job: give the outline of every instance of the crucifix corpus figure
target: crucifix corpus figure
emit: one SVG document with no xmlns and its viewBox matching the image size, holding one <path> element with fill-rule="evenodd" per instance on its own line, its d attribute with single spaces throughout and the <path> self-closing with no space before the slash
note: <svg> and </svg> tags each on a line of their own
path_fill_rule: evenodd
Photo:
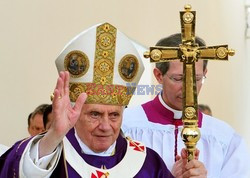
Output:
<svg viewBox="0 0 250 178">
<path fill-rule="evenodd" d="M 195 42 L 195 28 L 196 12 L 191 10 L 191 5 L 185 5 L 185 11 L 180 11 L 181 30 L 182 38 L 182 44 L 179 45 L 179 47 L 150 47 L 150 51 L 144 52 L 144 57 L 150 58 L 150 62 L 169 62 L 173 60 L 180 60 L 183 64 L 183 108 L 182 113 L 183 129 L 181 135 L 182 135 L 182 139 L 185 143 L 189 161 L 193 159 L 195 152 L 197 143 L 200 138 L 200 132 L 198 126 L 198 107 L 196 85 L 195 62 L 201 59 L 204 60 L 228 60 L 228 55 L 233 56 L 235 52 L 231 49 L 228 49 L 228 45 L 211 46 L 201 47 Z"/>
</svg>

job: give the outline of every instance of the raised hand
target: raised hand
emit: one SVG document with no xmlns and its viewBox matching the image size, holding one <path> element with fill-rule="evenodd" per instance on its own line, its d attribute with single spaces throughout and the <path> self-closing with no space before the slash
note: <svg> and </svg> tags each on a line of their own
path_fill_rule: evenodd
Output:
<svg viewBox="0 0 250 178">
<path fill-rule="evenodd" d="M 52 109 L 53 115 L 53 122 L 51 126 L 51 128 L 58 136 L 59 137 L 64 137 L 69 130 L 74 126 L 80 115 L 81 111 L 81 109 L 86 99 L 87 95 L 83 93 L 79 96 L 74 106 L 71 105 L 69 97 L 69 73 L 64 71 L 59 73 L 61 74 L 60 75 L 57 81 L 57 83 L 56 87 L 54 91 L 54 97 L 52 106 L 53 110 Z"/>
<path fill-rule="evenodd" d="M 69 130 L 74 126 L 78 119 L 80 115 L 82 107 L 87 97 L 88 96 L 84 93 L 83 93 L 79 96 L 74 106 L 71 105 L 69 97 L 69 73 L 66 71 L 61 71 L 58 77 L 56 87 L 54 91 L 54 96 L 52 106 L 53 120 L 51 126 L 48 131 L 42 139 L 39 145 L 39 157 L 42 157 L 49 154 L 53 152 L 58 145 L 62 140 Z"/>
</svg>

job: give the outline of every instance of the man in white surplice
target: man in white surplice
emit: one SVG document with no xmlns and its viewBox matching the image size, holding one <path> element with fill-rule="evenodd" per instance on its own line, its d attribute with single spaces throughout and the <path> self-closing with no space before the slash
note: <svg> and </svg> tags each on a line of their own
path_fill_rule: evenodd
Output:
<svg viewBox="0 0 250 178">
<path fill-rule="evenodd" d="M 125 134 L 130 136 L 134 139 L 144 142 L 149 147 L 155 150 L 163 159 L 170 170 L 173 166 L 176 158 L 184 144 L 181 138 L 182 123 L 181 119 L 182 113 L 182 90 L 183 64 L 179 61 L 171 61 L 173 62 L 157 63 L 153 71 L 155 77 L 160 84 L 162 84 L 162 91 L 153 100 L 143 104 L 141 106 L 124 109 L 124 118 L 122 128 Z M 248 163 L 249 159 L 249 154 L 244 140 L 226 123 L 213 117 L 204 114 L 199 111 L 199 119 L 198 123 L 201 133 L 201 138 L 196 146 L 200 151 L 200 156 L 199 160 L 204 163 L 208 171 L 208 177 L 220 177 L 225 178 L 229 177 L 246 178 L 250 168 Z M 199 93 L 205 78 L 207 71 L 207 61 L 199 60 L 196 64 L 196 75 L 197 93 Z M 181 43 L 181 34 L 174 34 L 159 41 L 155 46 L 178 47 Z M 196 37 L 196 42 L 201 46 L 205 46 L 205 42 L 200 38 Z"/>
</svg>

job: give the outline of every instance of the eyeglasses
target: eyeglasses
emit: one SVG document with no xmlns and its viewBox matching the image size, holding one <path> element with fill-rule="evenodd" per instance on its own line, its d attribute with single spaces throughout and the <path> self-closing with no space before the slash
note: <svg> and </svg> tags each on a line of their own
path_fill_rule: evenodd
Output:
<svg viewBox="0 0 250 178">
<path fill-rule="evenodd" d="M 177 75 L 169 76 L 166 74 L 165 74 L 169 79 L 175 83 L 182 83 L 183 79 L 183 76 L 181 75 Z M 196 76 L 196 83 L 200 83 L 203 84 L 206 78 L 206 76 L 202 75 L 204 76 Z"/>
</svg>

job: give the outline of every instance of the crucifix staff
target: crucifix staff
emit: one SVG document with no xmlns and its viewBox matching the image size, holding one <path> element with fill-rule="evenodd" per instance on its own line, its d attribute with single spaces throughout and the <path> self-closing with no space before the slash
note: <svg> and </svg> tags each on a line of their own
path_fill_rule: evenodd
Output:
<svg viewBox="0 0 250 178">
<path fill-rule="evenodd" d="M 200 59 L 205 60 L 228 60 L 228 56 L 233 56 L 235 52 L 231 49 L 228 49 L 228 45 L 208 46 L 204 47 L 200 47 L 195 41 L 195 28 L 196 12 L 191 10 L 191 5 L 185 5 L 185 11 L 180 11 L 181 30 L 182 40 L 182 44 L 179 45 L 179 47 L 161 47 L 157 46 L 153 47 L 150 47 L 149 51 L 145 52 L 144 55 L 146 58 L 150 58 L 150 62 L 170 62 L 174 60 L 180 60 L 183 64 L 183 87 L 182 91 L 183 95 L 183 107 L 182 114 L 183 128 L 181 133 L 182 139 L 185 144 L 188 156 L 189 161 L 193 159 L 195 152 L 197 143 L 200 138 L 200 132 L 198 126 L 198 107 L 196 85 L 195 63 Z"/>
</svg>

